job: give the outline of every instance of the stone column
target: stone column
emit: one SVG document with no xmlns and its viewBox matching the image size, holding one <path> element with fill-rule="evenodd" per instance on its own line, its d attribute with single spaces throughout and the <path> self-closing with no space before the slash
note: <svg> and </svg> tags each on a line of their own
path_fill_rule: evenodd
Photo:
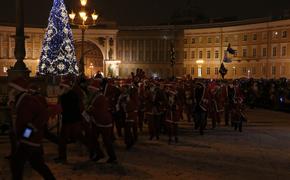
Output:
<svg viewBox="0 0 290 180">
<path fill-rule="evenodd" d="M 16 61 L 15 65 L 8 70 L 8 76 L 9 80 L 11 80 L 21 76 L 21 77 L 28 78 L 31 71 L 28 69 L 23 61 L 26 55 L 25 46 L 25 39 L 26 37 L 24 35 L 24 15 L 23 0 L 16 0 L 16 35 L 14 36 L 15 40 L 15 48 L 14 55 L 16 59 Z"/>
</svg>

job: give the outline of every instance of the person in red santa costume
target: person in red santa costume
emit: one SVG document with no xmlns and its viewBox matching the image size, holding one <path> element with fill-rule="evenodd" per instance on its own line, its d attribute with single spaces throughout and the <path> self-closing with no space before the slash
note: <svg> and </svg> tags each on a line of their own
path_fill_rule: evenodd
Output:
<svg viewBox="0 0 290 180">
<path fill-rule="evenodd" d="M 92 80 L 92 81 L 88 87 L 88 89 L 90 93 L 95 94 L 91 101 L 90 100 L 90 105 L 87 110 L 88 114 L 90 114 L 92 117 L 94 125 L 93 126 L 93 133 L 94 137 L 93 138 L 96 144 L 96 155 L 94 158 L 95 161 L 97 161 L 103 158 L 104 158 L 104 154 L 100 147 L 98 140 L 99 136 L 101 135 L 107 153 L 109 157 L 109 158 L 106 163 L 116 163 L 117 161 L 114 148 L 113 145 L 113 122 L 111 113 L 109 111 L 109 103 L 105 96 L 103 95 L 100 82 L 99 80 Z"/>
<path fill-rule="evenodd" d="M 10 82 L 9 85 L 12 89 L 15 99 L 14 108 L 15 108 L 16 116 L 13 123 L 13 129 L 16 139 L 17 144 L 15 151 L 12 155 L 11 162 L 12 179 L 18 180 L 23 178 L 23 170 L 25 162 L 29 161 L 33 169 L 35 169 L 44 179 L 51 180 L 55 178 L 49 168 L 45 163 L 43 156 L 42 140 L 44 136 L 45 125 L 48 120 L 48 116 L 47 107 L 42 103 L 34 96 L 28 93 L 28 83 L 24 78 L 19 78 Z"/>
<path fill-rule="evenodd" d="M 181 118 L 181 111 L 182 113 L 181 104 L 182 104 L 178 99 L 177 94 L 178 92 L 173 88 L 172 88 L 167 92 L 168 94 L 168 107 L 166 113 L 166 121 L 168 133 L 169 140 L 168 138 L 168 144 L 171 144 L 172 138 L 173 136 L 176 144 L 178 141 L 178 122 Z"/>
<path fill-rule="evenodd" d="M 138 91 L 136 87 L 130 86 L 126 100 L 125 107 L 124 105 L 124 110 L 126 114 L 125 125 L 125 140 L 126 148 L 129 149 L 134 145 L 137 140 L 138 136 L 137 131 L 138 124 L 137 122 L 139 101 L 138 96 Z"/>
</svg>

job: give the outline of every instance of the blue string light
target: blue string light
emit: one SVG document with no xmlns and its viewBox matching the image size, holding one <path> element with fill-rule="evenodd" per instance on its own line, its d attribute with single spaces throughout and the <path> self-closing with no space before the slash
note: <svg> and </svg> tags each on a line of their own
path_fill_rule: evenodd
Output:
<svg viewBox="0 0 290 180">
<path fill-rule="evenodd" d="M 63 0 L 54 0 L 53 6 L 50 15 L 48 25 L 44 39 L 40 61 L 38 68 L 39 73 L 43 75 L 51 74 L 52 75 L 62 75 L 73 74 L 77 75 L 79 70 L 77 63 L 75 52 L 75 49 L 73 45 L 73 40 L 72 31 L 69 24 L 69 20 L 67 11 Z"/>
</svg>

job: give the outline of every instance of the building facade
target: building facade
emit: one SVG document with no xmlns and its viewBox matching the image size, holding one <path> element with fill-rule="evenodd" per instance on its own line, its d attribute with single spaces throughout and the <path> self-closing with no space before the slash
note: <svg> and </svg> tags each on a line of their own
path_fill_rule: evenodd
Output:
<svg viewBox="0 0 290 180">
<path fill-rule="evenodd" d="M 290 78 L 290 20 L 270 21 L 261 19 L 259 20 L 245 21 L 219 24 L 202 27 L 197 26 L 185 27 L 184 34 L 184 65 L 186 68 L 186 73 L 194 77 L 212 78 L 211 79 L 219 78 L 219 68 L 225 57 L 226 56 L 233 61 L 230 63 L 223 63 L 228 70 L 226 77 L 230 79 L 239 78 L 279 78 L 283 77 Z M 230 43 L 232 49 L 236 50 L 235 54 L 231 55 L 226 51 Z"/>
<path fill-rule="evenodd" d="M 279 78 L 283 77 L 290 78 L 290 20 L 281 20 L 273 21 L 266 19 L 258 19 L 244 21 L 212 24 L 208 24 L 184 26 L 158 26 L 136 27 L 122 27 L 107 29 L 90 29 L 86 31 L 85 38 L 85 74 L 89 77 L 100 71 L 109 76 L 127 77 L 138 68 L 142 68 L 149 77 L 157 77 L 166 78 L 173 75 L 178 76 L 190 75 L 195 78 L 208 78 L 213 79 L 220 78 L 218 70 L 226 55 L 232 62 L 228 63 L 224 63 L 228 71 L 226 78 L 230 79 L 237 78 Z M 45 28 L 26 28 L 25 31 L 27 37 L 26 42 L 26 57 L 25 62 L 28 68 L 32 71 L 31 76 L 35 75 L 41 51 L 43 38 L 45 33 Z M 12 37 L 15 33 L 15 27 L 0 26 L 0 76 L 6 76 L 9 68 L 14 65 L 15 61 L 14 56 L 14 40 Z M 73 30 L 77 57 L 79 60 L 81 53 L 81 34 L 80 30 Z M 170 61 L 170 55 L 171 43 L 176 51 L 176 58 L 174 68 L 172 68 Z M 237 52 L 232 55 L 226 52 L 229 45 Z"/>
</svg>

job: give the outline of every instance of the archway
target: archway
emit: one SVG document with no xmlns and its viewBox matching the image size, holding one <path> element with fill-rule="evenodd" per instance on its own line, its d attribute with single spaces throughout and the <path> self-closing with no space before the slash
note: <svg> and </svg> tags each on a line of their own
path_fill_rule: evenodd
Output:
<svg viewBox="0 0 290 180">
<path fill-rule="evenodd" d="M 95 75 L 98 71 L 103 72 L 104 66 L 103 61 L 104 63 L 104 57 L 99 47 L 95 44 L 89 41 L 85 41 L 84 44 L 84 68 L 85 74 L 87 77 L 91 77 Z M 75 44 L 76 56 L 78 61 L 80 60 L 81 56 L 81 41 L 77 41 Z"/>
</svg>

